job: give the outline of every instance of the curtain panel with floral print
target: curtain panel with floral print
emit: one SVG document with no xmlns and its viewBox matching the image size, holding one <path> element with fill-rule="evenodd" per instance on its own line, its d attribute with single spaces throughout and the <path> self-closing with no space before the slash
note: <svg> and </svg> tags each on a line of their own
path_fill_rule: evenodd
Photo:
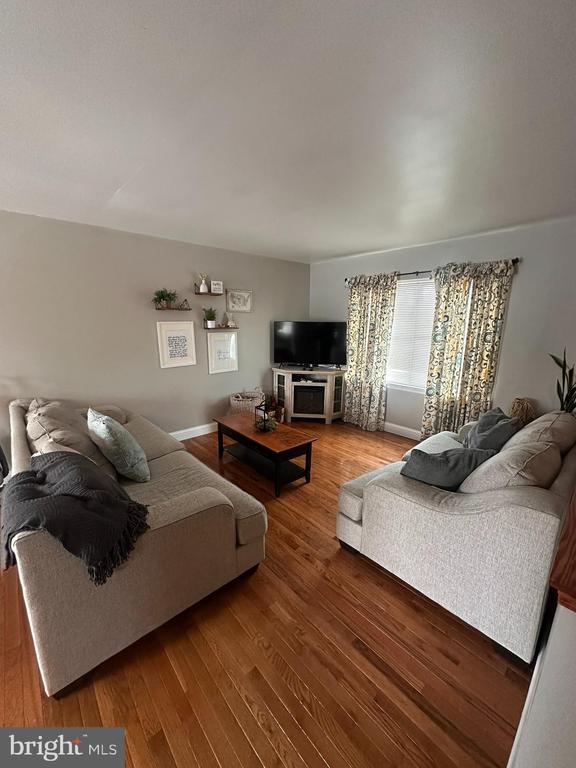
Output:
<svg viewBox="0 0 576 768">
<path fill-rule="evenodd" d="M 498 362 L 505 316 L 515 267 L 512 260 L 474 264 L 449 264 L 433 271 L 436 288 L 436 301 L 433 332 L 423 418 L 422 435 L 427 436 L 443 430 L 455 431 L 466 422 L 476 419 L 491 407 L 492 393 Z"/>
<path fill-rule="evenodd" d="M 394 309 L 397 280 L 397 272 L 385 275 L 359 276 L 348 279 L 349 298 L 348 306 L 346 386 L 344 408 L 344 421 L 354 424 L 368 431 L 384 430 L 386 410 L 386 372 Z"/>
</svg>

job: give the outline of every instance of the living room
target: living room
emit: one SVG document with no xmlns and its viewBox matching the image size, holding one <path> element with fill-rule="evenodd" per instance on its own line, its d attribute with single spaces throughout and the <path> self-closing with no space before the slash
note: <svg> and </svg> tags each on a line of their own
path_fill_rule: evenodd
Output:
<svg viewBox="0 0 576 768">
<path fill-rule="evenodd" d="M 96 4 L 36 1 L 6 8 L 1 42 L 5 126 L 0 137 L 0 258 L 3 292 L 0 308 L 0 477 L 4 566 L 0 576 L 0 764 L 49 759 L 48 742 L 83 755 L 81 742 L 110 747 L 109 765 L 146 766 L 572 766 L 576 625 L 574 345 L 576 264 L 575 131 L 576 7 L 566 2 L 493 4 L 293 3 Z"/>
</svg>

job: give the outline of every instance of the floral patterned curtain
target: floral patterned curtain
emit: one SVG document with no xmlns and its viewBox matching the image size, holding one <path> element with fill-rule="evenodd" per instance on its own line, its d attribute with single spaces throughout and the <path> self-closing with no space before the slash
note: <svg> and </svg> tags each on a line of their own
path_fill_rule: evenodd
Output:
<svg viewBox="0 0 576 768">
<path fill-rule="evenodd" d="M 422 429 L 422 435 L 426 436 L 444 430 L 456 431 L 462 424 L 475 419 L 491 407 L 492 392 L 499 356 L 504 321 L 514 269 L 512 260 L 477 264 L 449 264 L 434 271 L 436 286 L 436 306 Z"/>
<path fill-rule="evenodd" d="M 344 411 L 344 420 L 370 431 L 383 430 L 386 411 L 386 371 L 394 308 L 397 280 L 397 272 L 385 275 L 361 276 L 351 278 L 348 282 L 349 293 L 348 310 L 347 365 Z"/>
</svg>

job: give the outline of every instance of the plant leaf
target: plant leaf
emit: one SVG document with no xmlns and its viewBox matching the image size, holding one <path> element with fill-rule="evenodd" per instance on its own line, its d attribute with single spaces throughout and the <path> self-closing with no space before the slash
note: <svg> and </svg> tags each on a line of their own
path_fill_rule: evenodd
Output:
<svg viewBox="0 0 576 768">
<path fill-rule="evenodd" d="M 564 407 L 564 393 L 561 385 L 559 380 L 557 380 L 557 393 L 560 403 L 560 407 L 563 411 Z"/>
<path fill-rule="evenodd" d="M 563 360 L 559 357 L 553 354 L 549 354 L 549 355 L 557 365 L 561 368 L 563 367 Z"/>
</svg>

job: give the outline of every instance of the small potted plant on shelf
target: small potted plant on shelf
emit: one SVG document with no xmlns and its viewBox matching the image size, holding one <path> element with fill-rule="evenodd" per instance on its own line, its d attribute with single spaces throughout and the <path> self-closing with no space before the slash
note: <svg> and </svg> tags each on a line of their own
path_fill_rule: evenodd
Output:
<svg viewBox="0 0 576 768">
<path fill-rule="evenodd" d="M 177 297 L 177 292 L 163 287 L 155 292 L 152 300 L 157 310 L 167 310 L 172 309 Z"/>
<path fill-rule="evenodd" d="M 212 329 L 216 328 L 216 310 L 210 306 L 209 308 L 203 308 L 204 318 L 205 327 L 208 329 Z"/>
</svg>

